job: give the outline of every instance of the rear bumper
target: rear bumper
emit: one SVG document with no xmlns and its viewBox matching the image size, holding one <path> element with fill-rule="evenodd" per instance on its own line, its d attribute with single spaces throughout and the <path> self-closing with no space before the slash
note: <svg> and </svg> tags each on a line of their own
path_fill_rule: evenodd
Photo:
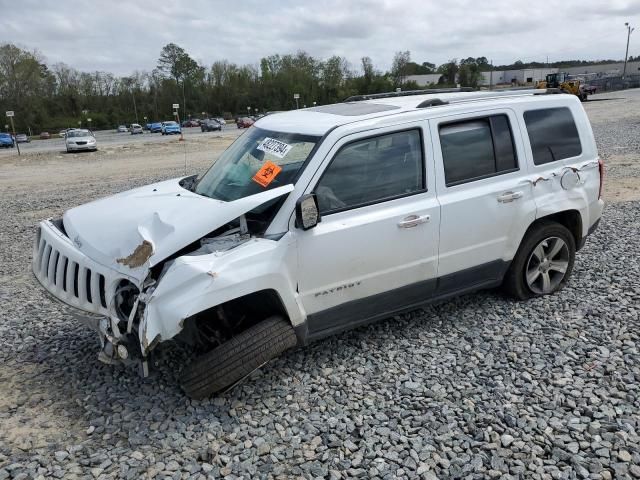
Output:
<svg viewBox="0 0 640 480">
<path fill-rule="evenodd" d="M 578 250 L 582 249 L 586 243 L 587 239 L 591 234 L 595 232 L 599 225 L 601 218 L 598 218 L 590 227 L 587 233 L 580 241 L 576 248 Z"/>
</svg>

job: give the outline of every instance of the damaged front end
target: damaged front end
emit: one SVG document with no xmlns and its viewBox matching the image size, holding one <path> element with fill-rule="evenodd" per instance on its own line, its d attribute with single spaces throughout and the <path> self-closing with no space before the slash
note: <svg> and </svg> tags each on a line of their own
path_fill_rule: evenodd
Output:
<svg viewBox="0 0 640 480">
<path fill-rule="evenodd" d="M 75 317 L 98 332 L 102 346 L 98 358 L 105 363 L 140 364 L 142 374 L 147 375 L 149 354 L 158 343 L 173 338 L 182 329 L 183 323 L 194 308 L 180 303 L 180 299 L 170 299 L 177 308 L 169 313 L 153 306 L 158 300 L 158 288 L 170 271 L 176 272 L 184 258 L 214 256 L 252 240 L 243 215 L 255 208 L 290 192 L 294 186 L 288 185 L 230 202 L 225 202 L 200 196 L 184 188 L 184 180 L 176 179 L 141 188 L 96 201 L 67 211 L 61 220 L 41 222 L 34 247 L 32 268 L 36 277 L 46 290 L 59 300 L 81 311 Z M 213 279 L 211 271 L 198 267 L 187 275 L 198 273 L 200 285 L 204 278 Z M 166 298 L 172 295 L 171 291 L 161 293 Z M 170 316 L 171 328 L 166 327 Z"/>
</svg>

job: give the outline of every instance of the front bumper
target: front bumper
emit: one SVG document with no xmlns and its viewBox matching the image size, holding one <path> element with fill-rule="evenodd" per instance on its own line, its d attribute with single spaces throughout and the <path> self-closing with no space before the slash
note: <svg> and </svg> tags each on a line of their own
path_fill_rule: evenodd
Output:
<svg viewBox="0 0 640 480">
<path fill-rule="evenodd" d="M 98 333 L 102 347 L 99 357 L 101 361 L 108 363 L 132 363 L 135 358 L 145 363 L 136 331 L 128 331 L 121 326 L 123 322 L 119 319 L 114 306 L 117 285 L 126 279 L 120 274 L 94 261 L 82 253 L 66 235 L 50 220 L 41 222 L 34 246 L 32 264 L 32 270 L 36 278 L 46 291 L 58 300 L 76 309 L 72 314 L 77 320 Z"/>
<path fill-rule="evenodd" d="M 76 145 L 78 144 L 68 144 L 66 145 L 68 150 L 71 151 L 88 151 L 97 150 L 97 144 L 93 143 L 95 144 Z"/>
</svg>

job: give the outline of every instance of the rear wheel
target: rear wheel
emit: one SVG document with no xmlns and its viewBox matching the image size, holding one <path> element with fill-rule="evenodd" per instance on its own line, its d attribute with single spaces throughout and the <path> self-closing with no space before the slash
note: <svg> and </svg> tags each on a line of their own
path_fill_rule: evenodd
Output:
<svg viewBox="0 0 640 480">
<path fill-rule="evenodd" d="M 184 370 L 182 388 L 189 397 L 197 399 L 205 398 L 216 392 L 229 388 L 266 363 L 297 344 L 297 339 L 291 324 L 279 316 L 273 316 L 242 332 L 216 348 L 198 358 Z"/>
<path fill-rule="evenodd" d="M 503 285 L 504 289 L 513 296 L 522 300 L 537 296 L 549 295 L 562 289 L 570 277 L 573 267 L 575 255 L 575 240 L 570 231 L 562 225 L 554 222 L 542 222 L 531 229 L 523 241 L 507 273 Z"/>
</svg>

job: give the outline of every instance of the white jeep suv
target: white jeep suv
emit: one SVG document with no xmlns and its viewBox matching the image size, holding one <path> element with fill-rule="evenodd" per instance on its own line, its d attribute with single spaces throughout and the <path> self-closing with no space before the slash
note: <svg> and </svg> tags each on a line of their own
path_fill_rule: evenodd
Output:
<svg viewBox="0 0 640 480">
<path fill-rule="evenodd" d="M 568 283 L 576 253 L 598 224 L 604 206 L 601 197 L 603 171 L 587 116 L 577 97 L 545 91 L 472 92 L 435 90 L 352 97 L 345 102 L 266 116 L 238 138 L 203 176 L 170 180 L 128 191 L 68 210 L 61 219 L 40 222 L 33 257 L 33 270 L 40 283 L 59 300 L 84 312 L 79 318 L 99 332 L 102 361 L 140 364 L 146 375 L 149 356 L 158 343 L 175 338 L 193 346 L 200 355 L 182 373 L 184 390 L 197 399 L 228 387 L 288 348 L 431 302 L 480 289 L 502 286 L 519 300 L 554 293 Z"/>
</svg>

